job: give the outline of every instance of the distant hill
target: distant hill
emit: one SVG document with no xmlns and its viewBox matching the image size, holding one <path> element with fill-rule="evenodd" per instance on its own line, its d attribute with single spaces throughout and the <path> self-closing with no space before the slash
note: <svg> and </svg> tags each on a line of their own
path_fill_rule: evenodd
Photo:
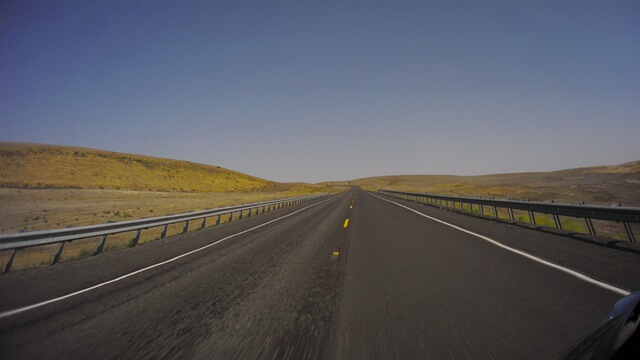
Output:
<svg viewBox="0 0 640 360">
<path fill-rule="evenodd" d="M 640 160 L 618 165 L 587 167 L 548 172 L 517 173 L 476 176 L 428 175 L 407 175 L 371 177 L 350 181 L 349 184 L 359 186 L 369 190 L 376 190 L 380 188 L 454 195 L 492 197 L 508 197 L 516 199 L 545 200 L 553 200 L 559 202 L 576 202 L 583 201 L 587 203 L 608 205 L 619 202 L 627 206 L 640 206 Z"/>
<path fill-rule="evenodd" d="M 312 192 L 325 190 L 323 186 L 298 183 L 292 184 L 274 182 L 216 166 L 207 165 L 191 162 L 91 149 L 85 148 L 23 143 L 0 143 L 0 187 L 33 189 L 38 188 L 99 189 L 145 191 L 190 192 L 248 192 L 287 191 Z"/>
</svg>

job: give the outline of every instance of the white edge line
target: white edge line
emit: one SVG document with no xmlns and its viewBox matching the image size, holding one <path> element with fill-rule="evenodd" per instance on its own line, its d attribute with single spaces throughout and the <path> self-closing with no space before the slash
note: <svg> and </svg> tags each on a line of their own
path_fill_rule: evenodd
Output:
<svg viewBox="0 0 640 360">
<path fill-rule="evenodd" d="M 8 317 L 20 313 L 37 308 L 75 296 L 119 281 L 154 268 L 167 264 L 220 243 L 227 240 L 246 233 L 291 216 L 312 207 L 333 199 L 331 196 L 330 198 L 307 206 L 291 213 L 243 231 L 226 237 L 209 244 L 161 262 L 132 272 L 87 288 L 80 290 L 55 298 L 31 305 L 3 312 L 0 313 L 0 319 Z"/>
<path fill-rule="evenodd" d="M 388 200 L 368 192 L 367 193 L 379 199 L 396 205 L 406 209 L 431 220 L 435 221 L 458 230 L 482 239 L 495 245 L 539 263 L 543 264 L 568 274 L 579 279 L 624 296 L 629 295 L 629 291 L 611 285 L 600 281 L 578 272 L 537 257 L 530 254 L 510 247 L 490 238 L 473 232 L 422 213 L 416 210 L 393 201 Z"/>
</svg>

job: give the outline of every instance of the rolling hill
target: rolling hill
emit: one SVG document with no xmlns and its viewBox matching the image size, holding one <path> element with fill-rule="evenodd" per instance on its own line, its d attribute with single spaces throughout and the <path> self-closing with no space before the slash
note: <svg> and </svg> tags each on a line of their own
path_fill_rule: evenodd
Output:
<svg viewBox="0 0 640 360">
<path fill-rule="evenodd" d="M 353 180 L 348 183 L 370 190 L 387 189 L 467 196 L 496 197 L 508 197 L 516 199 L 545 200 L 553 200 L 559 202 L 581 202 L 608 205 L 619 202 L 627 206 L 640 206 L 640 160 L 617 165 L 588 167 L 546 172 L 515 173 L 475 176 L 421 175 L 379 176 Z"/>
<path fill-rule="evenodd" d="M 7 188 L 34 189 L 91 189 L 178 192 L 213 192 L 217 193 L 240 192 L 272 192 L 276 191 L 317 192 L 325 190 L 322 186 L 299 183 L 283 183 L 273 182 L 216 166 L 183 161 L 75 147 L 19 143 L 0 143 L 0 187 Z"/>
</svg>

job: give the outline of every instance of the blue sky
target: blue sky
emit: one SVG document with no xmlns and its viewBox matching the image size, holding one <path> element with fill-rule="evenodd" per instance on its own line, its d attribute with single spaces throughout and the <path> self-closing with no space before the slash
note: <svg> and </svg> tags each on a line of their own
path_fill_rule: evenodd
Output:
<svg viewBox="0 0 640 360">
<path fill-rule="evenodd" d="M 476 174 L 549 170 L 603 164 L 615 164 L 640 159 L 640 2 L 635 0 L 605 1 L 323 1 L 312 3 L 296 1 L 5 1 L 0 2 L 0 140 L 80 146 L 178 159 L 217 165 L 277 181 L 304 181 L 343 180 L 385 174 Z"/>
</svg>

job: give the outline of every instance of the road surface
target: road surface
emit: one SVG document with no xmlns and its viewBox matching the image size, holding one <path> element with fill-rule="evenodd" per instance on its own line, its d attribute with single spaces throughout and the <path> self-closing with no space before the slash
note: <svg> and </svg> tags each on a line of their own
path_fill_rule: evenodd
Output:
<svg viewBox="0 0 640 360">
<path fill-rule="evenodd" d="M 354 189 L 331 197 L 168 238 L 134 248 L 70 262 L 0 276 L 0 359 L 88 359 L 205 359 L 327 359 L 496 358 L 540 359 L 555 358 L 597 325 L 625 290 L 640 290 L 640 254 L 509 224 L 463 215 Z"/>
</svg>

